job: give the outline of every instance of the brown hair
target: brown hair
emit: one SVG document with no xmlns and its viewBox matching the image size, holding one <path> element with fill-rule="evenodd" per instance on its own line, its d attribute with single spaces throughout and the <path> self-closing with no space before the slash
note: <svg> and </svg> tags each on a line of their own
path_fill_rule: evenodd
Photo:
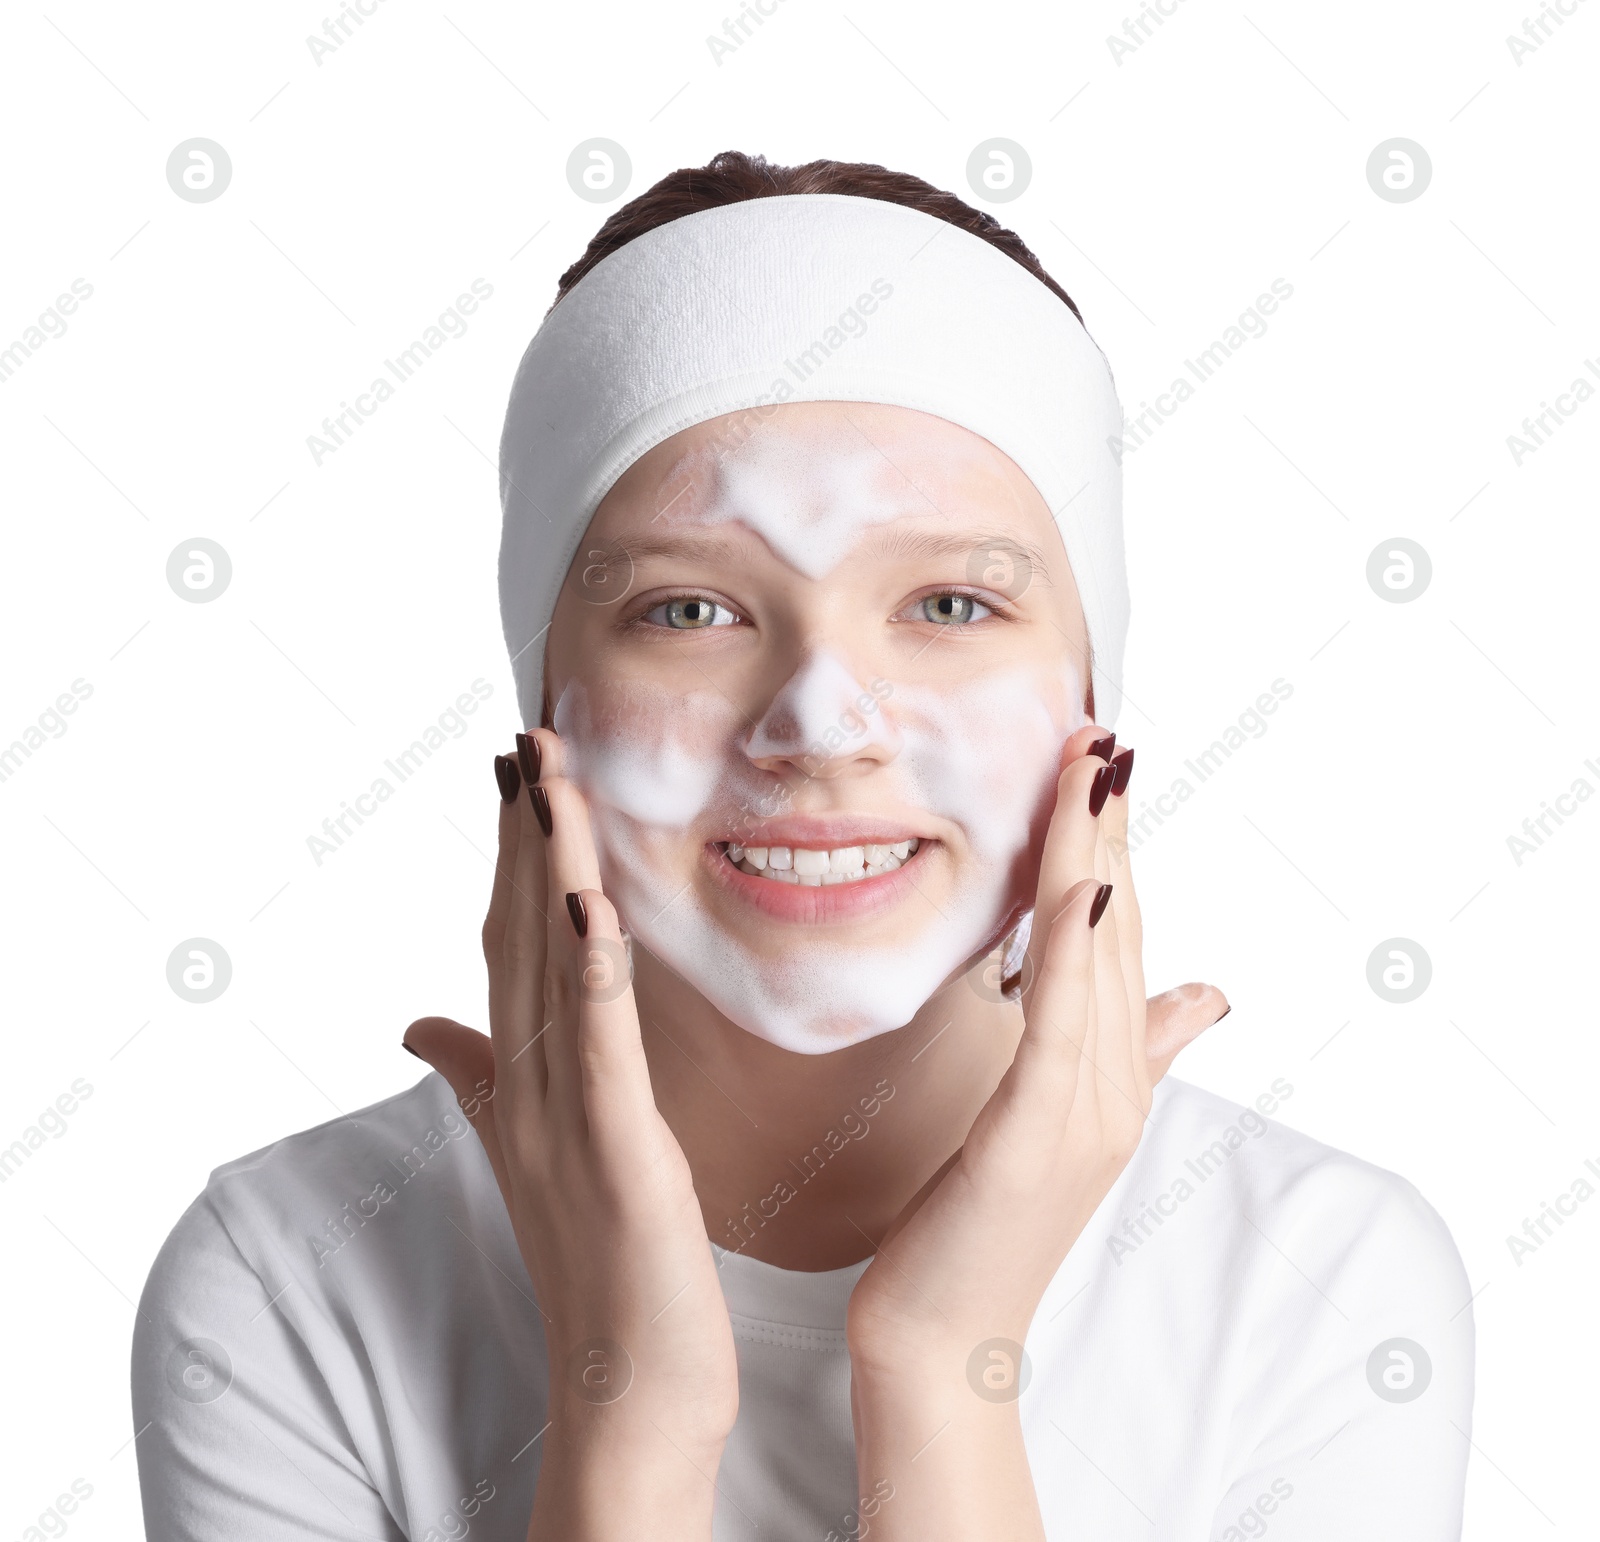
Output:
<svg viewBox="0 0 1600 1542">
<path fill-rule="evenodd" d="M 706 209 L 758 198 L 794 194 L 834 194 L 872 198 L 916 209 L 983 238 L 1018 263 L 1058 296 L 1082 323 L 1082 315 L 1068 293 L 1050 276 L 1023 240 L 988 214 L 914 175 L 889 170 L 878 164 L 817 160 L 798 166 L 771 165 L 762 154 L 753 157 L 739 151 L 723 151 L 704 166 L 673 171 L 611 215 L 590 242 L 584 254 L 560 276 L 556 304 L 599 262 L 642 234 L 678 218 Z"/>
</svg>

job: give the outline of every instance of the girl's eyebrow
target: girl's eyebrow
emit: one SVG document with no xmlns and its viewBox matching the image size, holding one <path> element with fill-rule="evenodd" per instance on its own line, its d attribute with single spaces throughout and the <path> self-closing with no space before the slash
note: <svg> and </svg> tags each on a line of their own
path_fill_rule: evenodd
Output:
<svg viewBox="0 0 1600 1542">
<path fill-rule="evenodd" d="M 735 564 L 749 561 L 751 540 L 760 540 L 753 532 L 745 532 L 743 539 L 708 530 L 702 531 L 667 532 L 610 540 L 582 549 L 589 565 L 608 569 L 622 567 L 650 558 L 677 559 L 702 562 Z"/>
<path fill-rule="evenodd" d="M 901 527 L 884 531 L 869 542 L 869 547 L 886 556 L 921 557 L 986 557 L 992 554 L 1004 554 L 1014 561 L 1020 560 L 1031 572 L 1048 581 L 1049 572 L 1046 557 L 1040 548 L 1011 532 L 999 531 L 971 533 Z"/>
<path fill-rule="evenodd" d="M 668 531 L 606 541 L 583 549 L 586 569 L 615 570 L 653 558 L 738 566 L 750 561 L 752 541 L 763 546 L 760 535 L 743 526 L 736 535 L 712 529 Z M 1050 576 L 1043 550 L 1007 531 L 969 533 L 953 531 L 881 526 L 870 532 L 864 555 L 909 558 L 981 558 L 1003 554 L 1047 583 Z"/>
</svg>

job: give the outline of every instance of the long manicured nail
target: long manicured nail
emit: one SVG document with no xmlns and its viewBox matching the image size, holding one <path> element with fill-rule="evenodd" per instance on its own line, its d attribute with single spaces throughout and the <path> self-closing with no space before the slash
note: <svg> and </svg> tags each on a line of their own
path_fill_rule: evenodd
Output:
<svg viewBox="0 0 1600 1542">
<path fill-rule="evenodd" d="M 415 1050 L 407 1043 L 403 1041 L 400 1047 L 417 1058 L 424 1058 Z"/>
<path fill-rule="evenodd" d="M 539 782 L 541 771 L 541 751 L 537 740 L 521 732 L 515 735 L 519 765 L 524 782 L 531 786 Z"/>
<path fill-rule="evenodd" d="M 1131 780 L 1135 751 L 1130 747 L 1113 757 L 1110 763 L 1115 774 L 1112 789 L 1112 796 L 1120 796 L 1124 795 Z"/>
<path fill-rule="evenodd" d="M 1088 747 L 1086 753 L 1100 758 L 1107 761 L 1111 760 L 1116 740 L 1114 733 L 1092 742 Z"/>
<path fill-rule="evenodd" d="M 1088 807 L 1092 817 L 1098 817 L 1111 793 L 1112 787 L 1117 774 L 1116 770 L 1109 764 L 1102 767 L 1096 772 L 1091 788 Z"/>
<path fill-rule="evenodd" d="M 579 938 L 587 937 L 587 914 L 583 899 L 580 894 L 573 892 L 566 895 L 566 904 L 576 933 Z"/>
<path fill-rule="evenodd" d="M 1114 886 L 1108 882 L 1100 886 L 1092 903 L 1089 911 L 1088 924 L 1091 929 L 1095 927 L 1102 916 L 1111 898 Z"/>
<path fill-rule="evenodd" d="M 533 784 L 530 788 L 530 798 L 536 817 L 545 836 L 550 838 L 553 828 L 553 817 L 546 790 L 541 786 Z"/>
<path fill-rule="evenodd" d="M 495 775 L 503 803 L 510 804 L 516 799 L 522 784 L 516 761 L 510 757 L 495 755 L 494 760 Z"/>
</svg>

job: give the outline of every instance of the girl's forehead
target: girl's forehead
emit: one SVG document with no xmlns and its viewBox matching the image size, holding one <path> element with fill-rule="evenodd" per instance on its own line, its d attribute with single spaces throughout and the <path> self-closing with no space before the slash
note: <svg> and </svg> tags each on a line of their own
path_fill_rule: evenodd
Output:
<svg viewBox="0 0 1600 1542">
<path fill-rule="evenodd" d="M 646 453 L 619 481 L 598 509 L 593 532 L 613 541 L 736 524 L 746 526 L 791 565 L 814 576 L 836 567 L 876 527 L 891 525 L 936 532 L 947 541 L 967 535 L 975 546 L 1007 533 L 1017 542 L 1052 551 L 1060 544 L 1044 500 L 1017 465 L 982 436 L 928 413 L 876 403 L 801 403 L 711 420 L 681 432 Z"/>
</svg>

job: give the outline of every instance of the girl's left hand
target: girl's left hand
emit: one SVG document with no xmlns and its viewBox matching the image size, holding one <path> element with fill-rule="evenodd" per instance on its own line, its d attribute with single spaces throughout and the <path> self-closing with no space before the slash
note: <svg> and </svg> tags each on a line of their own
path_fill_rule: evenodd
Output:
<svg viewBox="0 0 1600 1542">
<path fill-rule="evenodd" d="M 1090 725 L 1071 738 L 1042 858 L 1034 920 L 1023 977 L 1024 1030 L 1011 1065 L 978 1115 L 962 1148 L 923 1186 L 894 1221 L 850 1298 L 848 1335 L 858 1401 L 888 1386 L 913 1398 L 959 1382 L 976 1347 L 997 1338 L 1021 1345 L 1046 1287 L 1140 1142 L 1154 1087 L 1178 1049 L 1227 1011 L 1226 1001 L 1212 987 L 1190 986 L 1146 1002 L 1141 957 L 1141 922 L 1128 865 L 1126 788 L 1133 752 L 1102 760 L 1105 731 Z"/>
</svg>

